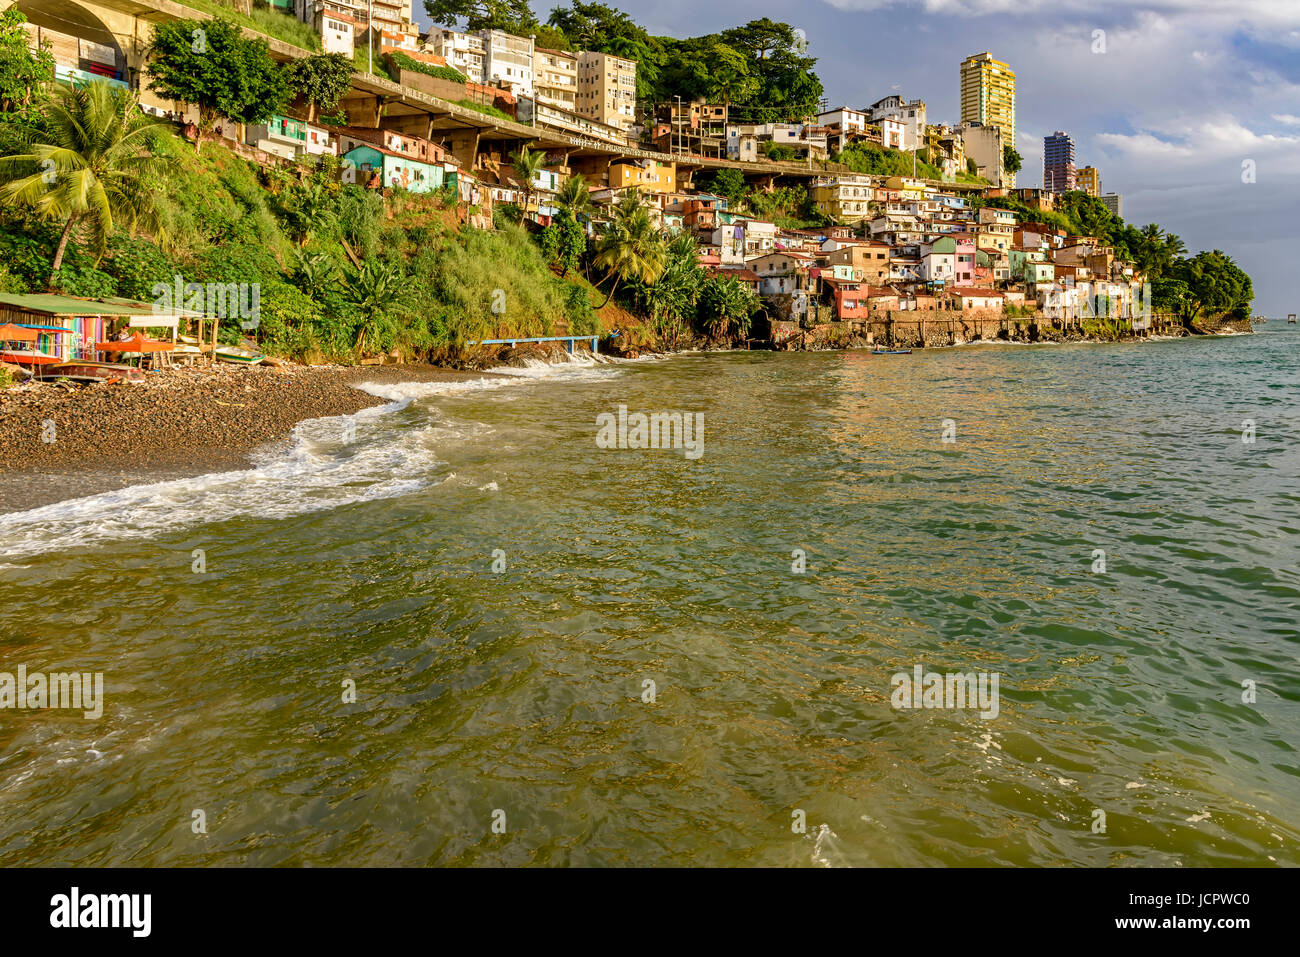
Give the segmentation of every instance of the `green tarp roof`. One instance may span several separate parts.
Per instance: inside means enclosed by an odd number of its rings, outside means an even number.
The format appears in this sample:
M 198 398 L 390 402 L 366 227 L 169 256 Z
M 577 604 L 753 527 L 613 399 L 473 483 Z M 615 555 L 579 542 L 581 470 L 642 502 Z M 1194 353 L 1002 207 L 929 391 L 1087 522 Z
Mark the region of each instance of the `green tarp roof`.
M 153 315 L 157 307 L 152 303 L 112 297 L 89 299 L 49 294 L 36 294 L 28 295 L 8 293 L 0 293 L 0 306 L 20 309 L 39 314 L 54 316 L 116 315 L 126 316 Z

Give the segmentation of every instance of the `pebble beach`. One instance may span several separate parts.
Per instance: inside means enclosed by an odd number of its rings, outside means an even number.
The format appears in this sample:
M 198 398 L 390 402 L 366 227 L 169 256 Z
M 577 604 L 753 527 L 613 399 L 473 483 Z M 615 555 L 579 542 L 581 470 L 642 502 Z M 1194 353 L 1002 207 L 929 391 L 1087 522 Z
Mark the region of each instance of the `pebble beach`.
M 493 373 L 461 371 L 423 365 L 348 366 L 218 366 L 150 372 L 144 382 L 90 384 L 31 383 L 0 391 L 0 512 L 28 509 L 65 499 L 145 482 L 243 468 L 251 451 L 287 436 L 298 422 L 310 418 L 351 414 L 386 401 L 354 388 L 363 382 L 450 381 L 485 377 Z

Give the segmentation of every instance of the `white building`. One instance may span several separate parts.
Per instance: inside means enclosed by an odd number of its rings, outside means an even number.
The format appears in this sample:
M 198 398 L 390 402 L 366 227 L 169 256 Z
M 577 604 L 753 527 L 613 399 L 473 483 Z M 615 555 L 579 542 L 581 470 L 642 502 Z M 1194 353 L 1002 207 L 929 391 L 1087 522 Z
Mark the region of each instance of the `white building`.
M 882 136 L 882 145 L 886 148 L 898 150 L 905 150 L 906 134 L 904 125 L 900 120 L 886 118 L 875 122 L 880 127 Z
M 421 49 L 427 53 L 442 57 L 449 66 L 463 74 L 471 82 L 480 84 L 484 83 L 486 54 L 483 38 L 478 35 L 463 33 L 448 29 L 435 27 L 430 30 Z
M 865 131 L 866 126 L 871 122 L 866 112 L 854 110 L 846 107 L 841 107 L 834 110 L 819 113 L 817 118 L 820 125 L 832 125 L 837 126 L 844 132 L 854 131 L 859 132 Z
M 496 80 L 504 84 L 518 97 L 534 98 L 534 37 L 518 37 L 499 30 L 484 30 L 479 33 L 483 47 L 485 84 Z
M 911 151 L 924 146 L 926 126 L 926 103 L 920 99 L 907 101 L 896 95 L 891 95 L 873 104 L 868 111 L 868 122 L 882 123 L 882 133 L 884 129 L 883 122 L 890 121 L 897 123 L 901 131 L 901 145 L 897 148 Z M 885 145 L 890 146 L 887 135 Z

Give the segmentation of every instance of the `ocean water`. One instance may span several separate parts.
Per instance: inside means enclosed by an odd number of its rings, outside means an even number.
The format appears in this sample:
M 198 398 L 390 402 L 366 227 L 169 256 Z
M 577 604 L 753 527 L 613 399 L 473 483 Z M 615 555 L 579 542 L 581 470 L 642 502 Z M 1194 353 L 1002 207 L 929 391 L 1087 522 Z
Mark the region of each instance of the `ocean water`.
M 373 387 L 390 404 L 344 419 L 312 420 L 244 471 L 142 486 L 0 517 L 0 670 L 103 672 L 103 716 L 89 721 L 78 711 L 0 709 L 0 865 L 1297 865 L 1300 833 L 1300 334 L 1272 323 L 1257 335 L 1131 345 L 973 346 L 908 355 L 731 353 L 521 370 L 514 380 Z M 635 411 L 702 413 L 703 453 L 598 446 L 599 415 Z M 998 709 L 893 707 L 894 675 L 926 672 L 998 675 Z

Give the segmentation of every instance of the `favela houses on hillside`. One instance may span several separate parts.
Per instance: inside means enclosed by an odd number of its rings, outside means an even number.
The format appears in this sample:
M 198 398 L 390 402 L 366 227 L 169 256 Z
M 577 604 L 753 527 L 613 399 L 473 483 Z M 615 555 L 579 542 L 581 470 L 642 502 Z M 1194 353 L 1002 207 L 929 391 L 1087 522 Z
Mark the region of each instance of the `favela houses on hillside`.
M 0 859 L 10 869 L 85 868 L 42 895 L 39 926 L 200 934 L 169 900 L 201 868 L 237 869 L 276 892 L 240 895 L 249 915 L 306 892 L 368 915 L 410 893 L 397 867 L 854 867 L 895 869 L 872 885 L 892 911 L 929 899 L 931 868 L 983 866 L 1019 922 L 1047 922 L 1049 898 L 1083 902 L 1069 929 L 1248 927 L 1251 884 L 1202 880 L 1204 868 L 1296 866 L 1300 721 L 1288 695 L 1300 589 L 1294 528 L 1297 423 L 1284 412 L 1300 341 L 1281 262 L 1300 183 L 1288 38 L 1300 31 L 1300 12 L 1260 3 L 1234 13 L 1171 0 L 1155 11 L 1106 0 L 1096 6 L 891 3 L 655 9 L 635 2 L 432 0 L 0 0 L 0 753 L 8 783 L 0 811 Z M 320 867 L 375 867 L 360 885 L 310 885 Z M 1130 868 L 1178 868 L 1179 881 L 1131 882 Z

